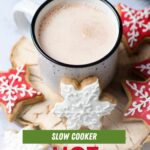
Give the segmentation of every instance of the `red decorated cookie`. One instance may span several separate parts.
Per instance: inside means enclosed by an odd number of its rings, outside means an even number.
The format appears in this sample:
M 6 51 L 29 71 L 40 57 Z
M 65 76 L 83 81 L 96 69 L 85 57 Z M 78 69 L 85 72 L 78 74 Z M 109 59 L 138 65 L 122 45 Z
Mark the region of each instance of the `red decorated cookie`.
M 145 60 L 141 62 L 134 64 L 132 68 L 133 68 L 133 71 L 137 73 L 139 75 L 147 79 L 148 78 L 150 78 L 150 59 L 146 59 L 148 60 Z
M 37 102 L 43 100 L 43 95 L 32 87 L 31 84 L 28 79 L 29 74 L 28 71 L 28 67 L 26 66 L 20 66 L 22 67 L 17 67 L 19 68 L 9 70 L 8 72 L 0 73 L 0 104 L 2 105 L 5 110 L 8 117 L 9 121 L 13 121 L 20 111 L 24 105 L 36 103 Z
M 126 5 L 122 4 L 119 4 L 118 6 L 118 10 L 120 14 L 123 25 L 123 37 L 125 45 L 127 46 L 130 53 L 131 53 L 135 52 L 139 45 L 145 40 L 150 38 L 150 8 L 146 8 L 142 10 L 136 10 L 131 8 Z
M 128 81 L 123 82 L 123 86 L 129 98 L 129 101 L 125 111 L 124 116 L 126 120 L 143 120 L 146 124 L 150 125 L 150 80 L 145 81 L 145 82 L 134 81 L 130 81 L 126 80 Z

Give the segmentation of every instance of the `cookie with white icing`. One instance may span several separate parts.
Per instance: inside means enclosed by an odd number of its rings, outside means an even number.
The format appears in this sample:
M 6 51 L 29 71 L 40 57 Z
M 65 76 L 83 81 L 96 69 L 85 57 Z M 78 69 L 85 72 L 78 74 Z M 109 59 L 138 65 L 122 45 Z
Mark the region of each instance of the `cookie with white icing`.
M 44 100 L 44 97 L 42 93 L 33 88 L 29 80 L 29 75 L 28 66 L 26 65 L 22 66 L 18 66 L 20 67 L 10 69 L 8 72 L 1 72 L 0 75 L 0 104 L 4 109 L 6 113 L 7 117 L 9 121 L 14 121 L 16 117 L 20 112 L 23 108 L 24 105 L 33 104 Z
M 150 78 L 150 59 L 146 59 L 146 60 L 139 62 L 133 65 L 132 68 L 134 72 L 145 79 L 146 79 Z
M 142 121 L 147 124 L 146 125 L 150 126 L 150 79 L 147 79 L 149 80 L 143 82 L 139 81 L 133 81 L 127 80 L 122 83 L 125 91 L 129 99 L 129 101 L 126 107 L 124 115 L 125 121 Z
M 120 87 L 120 80 L 127 78 L 130 78 L 131 69 L 130 66 L 135 63 L 141 61 L 150 57 L 149 49 L 150 51 L 150 46 L 144 46 L 142 50 L 139 55 L 134 55 L 131 57 L 128 56 L 123 46 L 122 46 L 120 50 L 119 57 L 119 62 L 116 77 L 111 85 L 105 91 L 112 94 L 116 96 L 119 101 L 118 102 L 117 106 L 111 115 L 104 117 L 103 122 L 103 128 L 107 130 L 126 130 L 126 138 L 127 136 L 126 144 L 109 144 L 111 145 L 103 144 L 99 145 L 100 149 L 113 150 L 126 150 L 130 149 L 132 150 L 139 149 L 143 147 L 144 140 L 142 139 L 146 139 L 150 131 L 142 122 L 129 122 L 131 123 L 122 122 L 123 111 L 127 101 L 127 98 Z M 19 119 L 21 118 L 22 122 L 28 123 L 32 123 L 36 125 L 40 125 L 40 128 L 47 130 L 52 129 L 56 130 L 66 129 L 63 123 L 60 123 L 60 118 L 56 121 L 57 120 L 49 115 L 53 113 L 48 112 L 56 102 L 60 102 L 62 98 L 58 95 L 59 93 L 55 94 L 45 83 L 35 80 L 32 75 L 39 75 L 38 71 L 39 67 L 38 63 L 32 59 L 38 60 L 37 55 L 36 56 L 37 51 L 29 39 L 21 38 L 16 43 L 15 49 L 13 49 L 12 54 L 12 58 L 15 64 L 15 66 L 19 66 L 23 64 L 29 64 L 29 68 L 31 73 L 30 78 L 34 87 L 43 93 L 45 97 L 46 101 L 39 104 L 35 104 L 34 106 L 28 107 L 21 113 Z M 71 150 L 75 145 L 65 145 L 63 146 L 67 146 L 69 150 Z M 88 144 L 85 144 L 85 148 L 87 148 Z M 54 145 L 59 148 L 58 144 Z M 121 69 L 125 67 L 127 69 Z M 110 95 L 111 99 L 113 97 Z
M 5 130 L 4 137 L 4 149 L 7 150 L 48 150 L 48 145 L 36 144 L 24 144 L 22 143 L 23 139 L 22 138 L 23 130 L 33 130 L 35 129 L 31 126 L 28 126 L 24 128 L 19 131 L 12 130 L 6 131 Z
M 69 129 L 80 129 L 84 127 L 84 128 L 93 129 L 100 129 L 102 126 L 102 118 L 107 115 L 111 114 L 112 110 L 114 109 L 116 105 L 114 102 L 106 101 L 105 100 L 100 98 L 102 92 L 101 88 L 99 84 L 99 81 L 97 77 L 90 77 L 80 82 L 82 83 L 79 83 L 75 80 L 67 78 L 63 78 L 61 81 L 60 85 L 61 91 L 61 95 L 64 99 L 64 101 L 56 104 L 52 111 L 57 117 L 64 118 L 66 121 L 66 128 Z
M 142 10 L 137 10 L 130 7 L 124 4 L 122 4 L 120 3 L 117 8 L 121 18 L 123 26 L 123 41 L 125 45 L 126 46 L 129 53 L 134 53 L 138 50 L 137 49 L 141 43 L 146 42 L 144 41 L 150 40 L 150 7 L 146 8 Z

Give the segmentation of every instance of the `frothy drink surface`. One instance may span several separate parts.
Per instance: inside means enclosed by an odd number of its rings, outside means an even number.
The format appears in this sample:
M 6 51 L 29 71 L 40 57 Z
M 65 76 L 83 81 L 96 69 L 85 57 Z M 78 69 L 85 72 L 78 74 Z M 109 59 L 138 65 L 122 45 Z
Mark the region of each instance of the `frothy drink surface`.
M 117 28 L 114 22 L 114 17 L 111 15 L 105 12 L 99 8 L 92 7 L 85 4 L 76 4 L 71 5 L 63 5 L 58 7 L 52 8 L 54 9 L 49 11 L 43 18 L 40 25 L 39 30 L 39 41 L 40 45 L 45 52 L 51 57 L 59 61 L 64 63 L 78 65 L 91 63 L 96 61 L 102 58 L 108 54 L 112 49 L 117 39 L 118 33 Z

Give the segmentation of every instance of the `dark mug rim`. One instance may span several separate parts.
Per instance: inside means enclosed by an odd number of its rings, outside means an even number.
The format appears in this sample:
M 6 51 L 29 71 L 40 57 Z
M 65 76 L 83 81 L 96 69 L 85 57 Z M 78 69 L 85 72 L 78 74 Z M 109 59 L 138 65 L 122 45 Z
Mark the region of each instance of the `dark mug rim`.
M 38 51 L 48 60 L 56 64 L 64 67 L 75 68 L 83 68 L 93 66 L 98 64 L 104 61 L 112 55 L 117 49 L 121 41 L 122 37 L 122 22 L 119 14 L 115 8 L 111 3 L 106 0 L 99 0 L 102 1 L 108 6 L 109 6 L 110 9 L 111 7 L 112 13 L 113 11 L 116 17 L 118 22 L 119 32 L 117 40 L 114 46 L 110 52 L 102 58 L 94 62 L 86 64 L 76 65 L 64 63 L 54 59 L 54 58 L 51 57 L 47 55 L 44 51 L 40 46 L 37 40 L 35 33 L 35 29 L 36 21 L 40 13 L 46 5 L 50 3 L 55 0 L 48 0 L 42 4 L 37 10 L 32 20 L 31 25 L 31 36 L 34 44 Z

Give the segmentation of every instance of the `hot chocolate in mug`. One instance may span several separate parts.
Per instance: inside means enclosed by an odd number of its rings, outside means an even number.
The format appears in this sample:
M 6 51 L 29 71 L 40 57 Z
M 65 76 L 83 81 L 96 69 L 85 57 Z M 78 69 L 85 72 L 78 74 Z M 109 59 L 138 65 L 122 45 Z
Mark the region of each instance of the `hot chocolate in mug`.
M 44 1 L 24 0 L 17 4 L 14 10 L 14 18 L 19 28 L 23 31 L 27 33 L 29 30 L 27 30 L 30 25 L 30 32 L 34 44 L 36 48 L 39 52 L 39 64 L 40 68 L 43 78 L 48 85 L 54 90 L 58 90 L 59 86 L 60 78 L 65 77 L 74 78 L 80 81 L 87 77 L 92 76 L 96 76 L 100 79 L 102 88 L 106 87 L 112 79 L 115 73 L 116 68 L 118 51 L 118 47 L 120 43 L 122 35 L 122 27 L 120 18 L 116 10 L 110 3 L 105 0 L 52 0 Z

